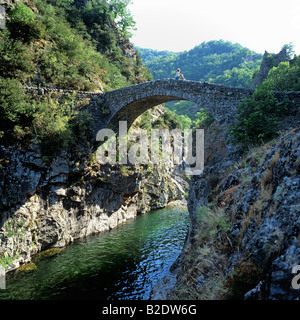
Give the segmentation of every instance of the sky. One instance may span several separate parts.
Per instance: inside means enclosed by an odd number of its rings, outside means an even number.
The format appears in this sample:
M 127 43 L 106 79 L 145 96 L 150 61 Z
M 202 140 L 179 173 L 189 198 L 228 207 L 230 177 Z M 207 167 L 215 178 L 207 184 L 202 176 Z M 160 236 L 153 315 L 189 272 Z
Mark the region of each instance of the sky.
M 223 40 L 238 43 L 258 53 L 263 53 L 267 51 L 271 53 L 278 53 L 284 44 L 293 43 L 296 55 L 300 55 L 300 0 L 218 0 L 133 0 L 128 7 L 136 23 L 137 30 L 133 32 L 132 43 L 136 46 L 159 50 L 167 50 L 177 52 L 189 50 L 205 41 L 216 40 Z

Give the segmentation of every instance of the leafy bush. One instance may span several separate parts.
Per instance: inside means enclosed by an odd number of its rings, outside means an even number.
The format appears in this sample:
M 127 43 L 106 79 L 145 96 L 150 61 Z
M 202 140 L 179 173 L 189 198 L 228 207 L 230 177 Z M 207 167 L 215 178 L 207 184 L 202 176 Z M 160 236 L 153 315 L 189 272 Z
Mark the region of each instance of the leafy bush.
M 279 101 L 275 97 L 273 92 L 266 90 L 262 87 L 258 87 L 251 98 L 245 98 L 240 104 L 237 111 L 237 122 L 233 125 L 229 127 L 228 133 L 230 136 L 230 141 L 235 144 L 241 143 L 243 147 L 260 144 L 269 140 L 277 134 L 280 116 L 287 110 L 287 101 Z
M 17 126 L 17 130 L 21 130 L 30 125 L 35 111 L 35 106 L 28 102 L 21 87 L 20 82 L 16 80 L 12 79 L 0 79 L 0 112 L 1 116 L 0 121 L 0 136 L 4 137 L 9 138 L 9 135 L 13 135 L 13 129 Z
M 68 124 L 70 118 L 73 113 L 66 108 L 62 109 L 58 103 L 54 101 L 49 100 L 41 102 L 38 106 L 38 111 L 35 115 L 33 123 L 34 131 L 40 144 L 43 155 L 49 156 L 60 152 L 62 149 L 67 147 L 72 139 L 72 132 Z
M 71 118 L 69 122 L 69 128 L 71 129 L 72 133 L 72 140 L 71 144 L 76 145 L 77 143 L 86 144 L 92 141 L 92 135 L 95 124 L 91 115 L 88 111 L 80 111 Z
M 160 117 L 155 121 L 154 120 L 153 127 L 156 128 L 161 129 L 165 128 L 170 129 L 179 129 L 181 130 L 187 125 L 186 118 L 179 117 L 177 114 L 167 109 L 166 109 L 162 116 Z
M 33 53 L 25 47 L 21 40 L 11 38 L 10 32 L 7 27 L 7 29 L 1 30 L 0 35 L 0 74 L 6 77 L 11 78 L 15 78 L 22 79 L 24 82 L 28 76 L 32 76 L 34 71 L 32 60 L 33 60 Z
M 209 125 L 213 123 L 214 119 L 212 115 L 205 109 L 203 108 L 204 109 L 200 109 L 200 111 L 196 113 L 194 122 L 193 123 L 193 127 L 196 128 L 200 128 L 202 129 L 209 126 Z

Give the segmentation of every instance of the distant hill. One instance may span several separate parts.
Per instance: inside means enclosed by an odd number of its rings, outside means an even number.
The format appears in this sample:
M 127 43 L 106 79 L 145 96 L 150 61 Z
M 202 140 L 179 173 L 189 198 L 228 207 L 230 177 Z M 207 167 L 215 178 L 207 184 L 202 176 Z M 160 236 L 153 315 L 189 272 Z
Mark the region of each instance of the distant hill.
M 154 79 L 174 77 L 177 68 L 180 68 L 186 79 L 200 81 L 204 81 L 231 86 L 240 87 L 251 87 L 253 74 L 260 66 L 262 59 L 262 55 L 255 52 L 238 44 L 220 40 L 214 41 L 204 42 L 190 50 L 178 53 L 167 51 L 159 51 L 137 47 L 144 63 L 152 73 Z

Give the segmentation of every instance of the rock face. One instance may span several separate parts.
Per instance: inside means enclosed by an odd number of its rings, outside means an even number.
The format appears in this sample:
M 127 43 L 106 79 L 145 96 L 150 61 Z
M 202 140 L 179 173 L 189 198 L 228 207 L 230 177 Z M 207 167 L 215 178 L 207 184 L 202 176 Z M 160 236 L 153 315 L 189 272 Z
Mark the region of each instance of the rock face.
M 266 51 L 264 52 L 262 63 L 258 72 L 253 79 L 252 88 L 255 88 L 263 83 L 263 82 L 267 77 L 269 72 L 273 67 L 277 67 L 280 62 L 283 62 L 289 60 L 286 49 L 282 49 L 278 54 L 271 54 Z
M 171 166 L 130 165 L 126 166 L 98 165 L 91 153 L 86 155 L 81 162 L 75 163 L 68 154 L 63 154 L 55 158 L 49 163 L 44 162 L 37 146 L 32 145 L 30 149 L 19 149 L 16 145 L 6 149 L 2 147 L 1 152 L 0 209 L 0 245 L 1 249 L 0 258 L 7 260 L 7 270 L 17 267 L 19 263 L 29 261 L 32 255 L 51 246 L 62 246 L 71 242 L 76 239 L 109 230 L 142 213 L 155 209 L 164 207 L 169 201 L 182 199 L 189 184 L 174 172 L 175 168 Z
M 188 204 L 191 217 L 191 225 L 188 239 L 177 270 L 177 282 L 174 289 L 190 285 L 189 291 L 194 292 L 198 298 L 203 297 L 203 288 L 212 292 L 213 288 L 220 287 L 219 293 L 209 298 L 258 299 L 300 299 L 300 291 L 292 288 L 292 280 L 296 275 L 291 269 L 300 263 L 300 128 L 293 130 L 282 136 L 277 142 L 273 142 L 259 149 L 255 149 L 239 162 L 225 161 L 206 167 L 202 176 L 193 177 L 189 194 Z M 213 234 L 204 239 L 200 232 L 205 231 L 202 226 L 208 226 L 212 220 L 209 215 L 203 221 L 199 217 L 202 212 L 215 212 L 214 219 L 219 219 L 222 212 L 222 220 L 216 223 Z M 204 260 L 199 261 L 198 254 L 202 248 L 205 248 Z M 205 267 L 205 262 L 210 268 Z

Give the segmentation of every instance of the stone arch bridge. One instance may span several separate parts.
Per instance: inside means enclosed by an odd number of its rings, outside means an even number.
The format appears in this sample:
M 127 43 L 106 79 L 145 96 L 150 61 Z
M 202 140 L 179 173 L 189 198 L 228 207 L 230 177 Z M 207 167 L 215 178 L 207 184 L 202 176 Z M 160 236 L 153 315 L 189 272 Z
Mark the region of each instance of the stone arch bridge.
M 137 117 L 147 110 L 157 105 L 171 101 L 186 100 L 191 101 L 199 105 L 199 108 L 204 108 L 211 113 L 224 130 L 232 121 L 235 116 L 237 105 L 243 98 L 252 96 L 253 90 L 249 89 L 231 88 L 218 85 L 193 81 L 170 79 L 163 79 L 161 80 L 156 80 L 104 93 L 103 97 L 106 106 L 110 111 L 110 115 L 107 120 L 106 124 L 113 128 L 117 126 L 120 120 L 127 120 L 129 127 Z

